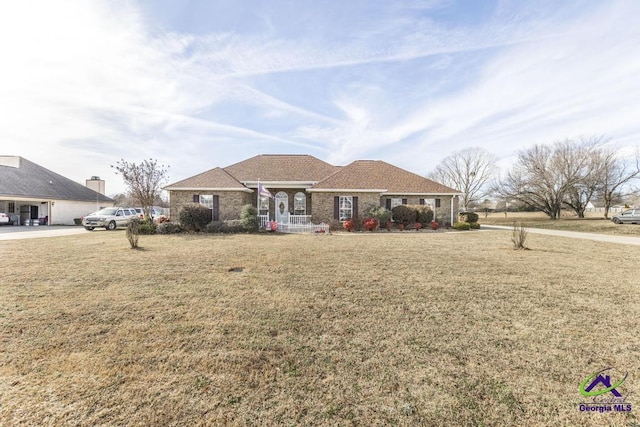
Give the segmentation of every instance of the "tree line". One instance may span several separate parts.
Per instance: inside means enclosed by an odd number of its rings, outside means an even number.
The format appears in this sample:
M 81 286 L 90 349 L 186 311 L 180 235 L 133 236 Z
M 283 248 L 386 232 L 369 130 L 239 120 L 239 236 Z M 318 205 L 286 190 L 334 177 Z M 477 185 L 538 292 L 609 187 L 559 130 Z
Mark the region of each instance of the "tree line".
M 639 193 L 632 185 L 640 176 L 640 155 L 637 150 L 634 156 L 627 157 L 619 150 L 609 145 L 603 137 L 589 137 L 555 142 L 551 144 L 538 144 L 518 152 L 515 163 L 503 176 L 499 176 L 496 156 L 481 148 L 472 148 L 454 153 L 443 160 L 429 176 L 437 181 L 462 191 L 461 209 L 466 210 L 486 197 L 490 197 L 519 202 L 533 209 L 543 212 L 551 219 L 559 219 L 562 208 L 567 208 L 575 212 L 582 219 L 590 201 L 599 200 L 604 204 L 604 215 L 607 219 L 610 208 L 624 197 Z

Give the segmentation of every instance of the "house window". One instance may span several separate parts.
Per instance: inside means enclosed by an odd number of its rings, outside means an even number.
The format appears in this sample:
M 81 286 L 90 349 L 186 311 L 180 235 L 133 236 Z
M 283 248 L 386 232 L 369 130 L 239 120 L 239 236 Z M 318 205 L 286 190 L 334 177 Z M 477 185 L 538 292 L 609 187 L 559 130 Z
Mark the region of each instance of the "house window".
M 403 199 L 401 198 L 391 198 L 390 201 L 391 199 L 390 209 L 392 209 L 395 207 L 403 204 Z
M 306 215 L 306 202 L 307 202 L 305 193 L 299 192 L 295 194 L 294 199 L 294 214 L 297 215 Z
M 7 213 L 15 213 L 15 202 L 8 202 L 8 206 Z
M 436 206 L 436 204 L 435 200 L 437 199 L 430 198 L 428 199 L 423 199 L 424 201 L 424 205 L 433 211 Z
M 211 210 L 212 214 L 212 220 L 215 221 L 219 220 L 219 196 L 215 195 L 199 195 L 199 203 L 207 207 Z
M 344 221 L 353 217 L 353 200 L 352 196 L 339 196 L 339 220 Z
M 259 204 L 258 208 L 261 213 L 262 214 L 266 214 L 266 213 L 269 209 L 269 197 L 267 196 L 259 196 L 258 202 Z

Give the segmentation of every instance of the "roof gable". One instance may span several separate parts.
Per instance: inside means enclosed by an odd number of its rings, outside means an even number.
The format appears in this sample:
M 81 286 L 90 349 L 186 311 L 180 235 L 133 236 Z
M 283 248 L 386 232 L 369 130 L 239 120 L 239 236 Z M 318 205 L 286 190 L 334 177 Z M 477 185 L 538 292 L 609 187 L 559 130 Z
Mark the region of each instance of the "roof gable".
M 456 194 L 460 192 L 436 182 L 383 161 L 359 160 L 351 163 L 325 179 L 319 182 L 312 189 L 316 191 L 323 190 L 363 190 L 380 189 L 389 194 Z
M 7 156 L 4 160 L 0 165 L 0 195 L 7 196 L 62 200 L 91 201 L 113 202 L 114 200 L 83 185 L 18 156 L 13 157 Z
M 259 155 L 224 168 L 224 170 L 240 182 L 255 182 L 259 181 L 270 182 L 317 182 L 334 173 L 339 168 L 310 155 Z
M 240 191 L 248 189 L 230 175 L 223 169 L 219 167 L 215 168 L 177 182 L 164 187 L 165 190 L 190 189 L 236 189 Z

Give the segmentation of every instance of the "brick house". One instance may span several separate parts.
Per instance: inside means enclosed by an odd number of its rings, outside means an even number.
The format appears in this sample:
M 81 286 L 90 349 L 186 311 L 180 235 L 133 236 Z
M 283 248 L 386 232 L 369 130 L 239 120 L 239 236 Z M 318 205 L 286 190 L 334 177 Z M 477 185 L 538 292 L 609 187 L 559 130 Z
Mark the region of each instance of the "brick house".
M 190 203 L 200 203 L 212 209 L 212 220 L 239 219 L 242 205 L 251 204 L 258 208 L 262 221 L 274 221 L 287 224 L 341 221 L 353 217 L 360 217 L 370 206 L 383 206 L 390 209 L 399 204 L 430 205 L 438 220 L 453 222 L 457 215 L 459 191 L 382 161 L 359 160 L 345 166 L 334 166 L 309 155 L 259 155 L 224 168 L 215 168 L 164 187 L 168 191 L 170 200 L 170 215 L 176 216 L 182 207 Z M 257 190 L 259 183 L 274 196 L 260 196 Z

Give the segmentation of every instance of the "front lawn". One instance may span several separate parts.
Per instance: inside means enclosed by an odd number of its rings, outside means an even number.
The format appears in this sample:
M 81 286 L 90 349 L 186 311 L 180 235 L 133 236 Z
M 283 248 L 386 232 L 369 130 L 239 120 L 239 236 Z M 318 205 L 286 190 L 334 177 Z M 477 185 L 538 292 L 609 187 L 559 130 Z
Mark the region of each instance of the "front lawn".
M 638 422 L 640 379 L 640 298 L 636 256 L 627 246 L 535 235 L 527 239 L 528 251 L 512 251 L 509 231 L 430 233 L 344 233 L 332 235 L 202 235 L 140 236 L 140 250 L 131 250 L 122 230 L 56 238 L 3 241 L 0 285 L 0 424 L 7 425 L 505 425 L 631 425 Z M 631 393 L 632 413 L 581 413 L 579 385 L 589 374 L 609 366 L 629 375 L 619 392 Z

